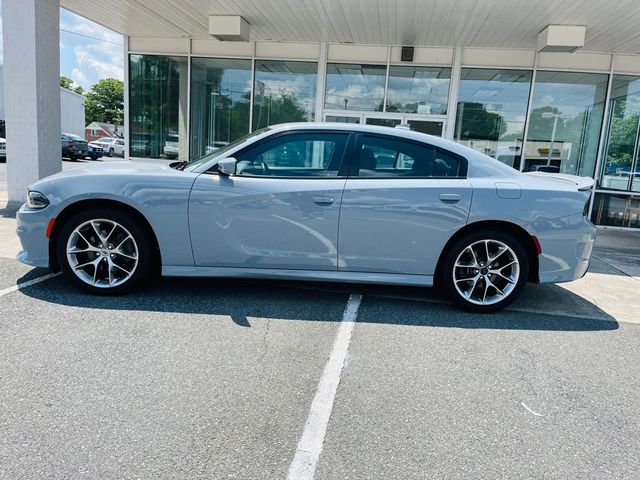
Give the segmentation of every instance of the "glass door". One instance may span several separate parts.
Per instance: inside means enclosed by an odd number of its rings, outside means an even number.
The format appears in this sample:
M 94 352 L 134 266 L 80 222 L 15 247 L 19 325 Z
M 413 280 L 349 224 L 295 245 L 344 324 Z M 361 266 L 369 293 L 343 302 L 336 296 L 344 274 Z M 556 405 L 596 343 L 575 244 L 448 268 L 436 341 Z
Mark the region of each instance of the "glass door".
M 365 124 L 370 125 L 378 126 L 395 127 L 401 124 L 403 119 L 401 116 L 365 116 Z
M 411 118 L 407 118 L 405 122 L 408 124 L 411 130 L 440 137 L 444 136 L 445 130 L 445 120 L 441 119 L 429 119 Z
M 325 121 L 328 122 L 346 123 L 357 124 L 361 123 L 361 115 L 342 115 L 326 114 L 325 117 Z
M 392 128 L 402 124 L 407 125 L 411 130 L 436 136 L 444 137 L 446 128 L 446 117 L 434 115 L 407 114 L 397 113 L 392 114 L 378 113 L 352 112 L 332 111 L 326 111 L 324 117 L 325 122 L 331 122 L 361 124 L 390 127 Z
M 444 137 L 445 120 L 441 118 L 433 117 L 410 115 L 379 115 L 371 116 L 365 115 L 365 123 L 369 125 L 385 126 L 390 127 L 395 127 L 402 124 L 408 125 L 411 130 L 436 136 Z

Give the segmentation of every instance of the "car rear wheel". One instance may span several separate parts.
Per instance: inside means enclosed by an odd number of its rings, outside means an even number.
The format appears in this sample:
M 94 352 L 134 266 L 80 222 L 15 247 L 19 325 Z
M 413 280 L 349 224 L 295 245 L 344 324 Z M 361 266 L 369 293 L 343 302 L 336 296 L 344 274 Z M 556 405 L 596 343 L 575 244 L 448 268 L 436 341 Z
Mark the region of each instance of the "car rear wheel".
M 476 312 L 492 312 L 504 308 L 516 299 L 523 290 L 529 274 L 529 263 L 525 250 L 516 238 L 501 231 L 478 231 L 467 235 L 455 242 L 446 254 L 440 273 L 440 278 L 452 300 L 465 309 Z
M 58 262 L 68 279 L 78 286 L 94 294 L 109 295 L 124 293 L 139 287 L 148 279 L 152 272 L 152 243 L 147 233 L 125 213 L 107 208 L 93 208 L 70 217 L 62 227 L 57 238 L 56 251 Z

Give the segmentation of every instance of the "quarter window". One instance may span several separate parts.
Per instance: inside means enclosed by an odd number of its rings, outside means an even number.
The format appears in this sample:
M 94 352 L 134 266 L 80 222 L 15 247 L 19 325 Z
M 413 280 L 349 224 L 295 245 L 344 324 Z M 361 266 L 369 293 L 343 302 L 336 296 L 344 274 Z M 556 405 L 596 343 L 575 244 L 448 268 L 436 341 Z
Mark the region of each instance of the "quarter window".
M 358 177 L 457 177 L 462 176 L 463 164 L 458 156 L 429 146 L 411 142 L 406 142 L 389 138 L 364 136 L 358 151 Z
M 337 177 L 341 161 L 347 142 L 348 134 L 331 133 L 301 133 L 281 136 L 262 143 L 245 151 L 238 155 L 237 175 L 246 176 L 303 177 Z

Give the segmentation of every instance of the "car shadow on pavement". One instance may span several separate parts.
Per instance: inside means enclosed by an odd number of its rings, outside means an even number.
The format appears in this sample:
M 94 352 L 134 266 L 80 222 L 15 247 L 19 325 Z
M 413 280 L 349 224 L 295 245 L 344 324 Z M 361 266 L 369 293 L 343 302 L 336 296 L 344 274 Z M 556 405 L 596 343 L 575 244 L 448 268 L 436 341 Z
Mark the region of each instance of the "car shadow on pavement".
M 61 276 L 21 290 L 23 294 L 45 302 L 83 308 L 128 311 L 133 315 L 137 312 L 158 312 L 184 314 L 228 316 L 236 325 L 251 328 L 251 318 L 336 322 L 341 320 L 348 296 L 353 293 L 364 293 L 358 322 L 416 326 L 479 329 L 571 331 L 598 331 L 615 330 L 620 326 L 615 319 L 586 300 L 555 285 L 545 288 L 553 290 L 559 300 L 570 306 L 572 312 L 566 313 L 532 308 L 510 309 L 487 315 L 465 312 L 446 301 L 436 289 L 408 287 L 327 283 L 220 279 L 166 278 L 157 280 L 144 289 L 122 296 L 95 296 L 82 291 Z M 574 311 L 589 312 L 582 316 Z M 17 282 L 28 279 L 27 274 Z

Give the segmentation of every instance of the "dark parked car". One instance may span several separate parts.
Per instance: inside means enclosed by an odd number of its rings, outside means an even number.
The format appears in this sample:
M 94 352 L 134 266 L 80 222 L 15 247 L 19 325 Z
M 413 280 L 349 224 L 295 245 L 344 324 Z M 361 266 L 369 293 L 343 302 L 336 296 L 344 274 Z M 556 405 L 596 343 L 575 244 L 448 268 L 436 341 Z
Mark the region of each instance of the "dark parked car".
M 92 160 L 96 160 L 100 158 L 104 155 L 104 150 L 103 148 L 99 146 L 94 145 L 90 144 L 88 144 L 88 155 Z
M 82 137 L 75 135 L 66 133 L 62 133 L 61 136 L 62 157 L 74 160 L 79 158 L 82 159 L 89 156 L 87 142 Z

